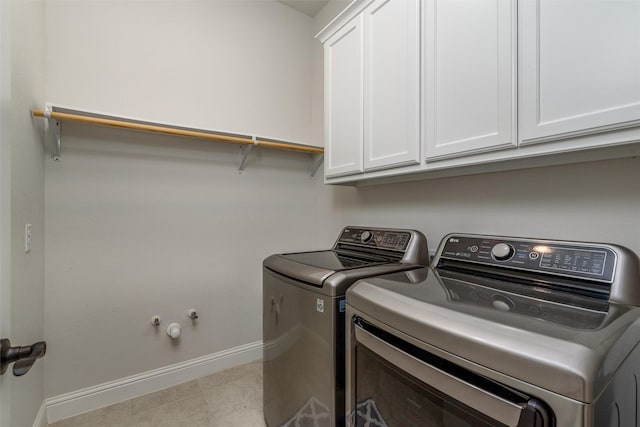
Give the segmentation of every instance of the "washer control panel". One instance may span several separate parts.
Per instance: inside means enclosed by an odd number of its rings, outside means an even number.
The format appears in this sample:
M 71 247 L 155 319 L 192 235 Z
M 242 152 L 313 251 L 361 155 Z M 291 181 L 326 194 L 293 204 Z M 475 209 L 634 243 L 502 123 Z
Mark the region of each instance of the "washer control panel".
M 609 283 L 613 282 L 617 257 L 615 252 L 607 246 L 545 240 L 518 239 L 477 236 L 451 235 L 446 240 L 440 254 L 441 258 L 491 265 L 569 277 L 582 278 Z
M 343 231 L 337 243 L 355 244 L 362 246 L 399 251 L 405 251 L 411 238 L 411 232 L 406 232 L 393 230 L 373 229 L 368 229 L 351 227 L 347 227 Z

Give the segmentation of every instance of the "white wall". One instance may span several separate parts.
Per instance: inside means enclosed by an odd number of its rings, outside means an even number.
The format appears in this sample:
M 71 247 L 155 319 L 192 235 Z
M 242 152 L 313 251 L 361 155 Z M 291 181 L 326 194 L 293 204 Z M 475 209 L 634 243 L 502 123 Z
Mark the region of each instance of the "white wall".
M 44 1 L 21 2 L 13 1 L 4 4 L 3 9 L 10 17 L 9 30 L 3 29 L 2 51 L 3 73 L 10 73 L 9 81 L 3 81 L 2 96 L 3 132 L 3 165 L 10 169 L 3 171 L 3 198 L 3 216 L 9 212 L 10 240 L 8 253 L 3 251 L 3 268 L 8 268 L 9 287 L 9 306 L 3 300 L 2 311 L 9 310 L 9 315 L 3 312 L 3 335 L 11 339 L 12 345 L 25 346 L 44 339 L 44 166 L 44 151 L 42 145 L 42 124 L 31 118 L 30 109 L 42 103 L 44 92 Z M 3 415 L 2 422 L 13 427 L 31 427 L 43 401 L 43 361 L 37 361 L 29 373 L 22 377 L 15 377 L 9 372 L 2 377 L 3 401 L 11 413 Z M 27 223 L 32 224 L 32 246 L 30 253 L 25 253 L 24 242 L 24 228 Z
M 308 143 L 311 117 L 308 105 L 310 94 L 310 41 L 307 35 L 311 19 L 272 0 L 114 1 L 49 0 L 47 4 L 47 100 L 62 105 L 191 126 L 256 134 Z
M 262 298 L 261 260 L 273 252 L 308 249 L 314 217 L 314 181 L 307 176 L 308 157 L 304 154 L 259 149 L 252 156 L 245 172 L 238 175 L 238 146 L 63 123 L 62 162 L 46 161 L 46 335 L 50 345 L 45 374 L 45 396 L 50 397 L 261 340 Z M 173 123 L 260 134 L 308 143 L 310 132 L 311 60 L 310 19 L 278 3 L 261 1 L 149 2 L 67 2 L 47 1 L 47 100 L 55 103 Z M 167 324 L 178 320 L 184 327 L 180 343 L 173 343 L 163 331 Z M 156 331 L 149 323 L 153 314 L 161 315 L 164 327 Z M 195 324 L 186 318 L 186 311 L 195 306 L 201 316 Z
M 640 158 L 615 160 L 470 176 L 438 179 L 358 188 L 317 186 L 318 205 L 324 208 L 330 220 L 317 230 L 318 235 L 333 233 L 342 225 L 347 223 L 416 228 L 424 232 L 428 239 L 430 248 L 435 249 L 444 235 L 450 232 L 461 232 L 613 243 L 624 245 L 640 254 L 640 228 L 637 223 L 640 216 Z

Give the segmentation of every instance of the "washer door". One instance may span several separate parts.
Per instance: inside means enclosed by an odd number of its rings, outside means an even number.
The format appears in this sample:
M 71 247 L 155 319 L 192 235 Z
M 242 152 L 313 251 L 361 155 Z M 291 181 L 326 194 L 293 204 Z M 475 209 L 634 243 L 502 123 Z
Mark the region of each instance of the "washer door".
M 355 401 L 356 409 L 351 421 L 352 426 L 366 426 L 371 425 L 393 427 L 425 426 L 434 427 L 548 427 L 554 425 L 553 417 L 544 404 L 524 394 L 467 370 L 402 340 L 356 317 L 354 328 L 356 343 Z

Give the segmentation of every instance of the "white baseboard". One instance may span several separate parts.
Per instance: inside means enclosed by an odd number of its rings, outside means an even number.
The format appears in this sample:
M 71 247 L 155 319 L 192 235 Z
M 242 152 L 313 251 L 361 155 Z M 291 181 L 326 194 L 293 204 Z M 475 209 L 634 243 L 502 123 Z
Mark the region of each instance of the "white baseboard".
M 33 424 L 33 427 L 47 427 L 47 423 L 46 408 L 45 402 L 43 402 L 37 414 Z
M 50 423 L 114 404 L 208 375 L 232 367 L 253 361 L 262 358 L 263 350 L 263 341 L 255 342 L 150 371 L 50 398 L 45 400 L 47 419 Z

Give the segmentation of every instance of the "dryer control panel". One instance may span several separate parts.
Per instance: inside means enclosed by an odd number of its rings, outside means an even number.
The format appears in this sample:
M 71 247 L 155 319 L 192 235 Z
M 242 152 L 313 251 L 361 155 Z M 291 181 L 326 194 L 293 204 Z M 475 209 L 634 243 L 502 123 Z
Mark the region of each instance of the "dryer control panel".
M 343 243 L 354 245 L 398 251 L 406 251 L 411 238 L 411 233 L 406 231 L 370 228 L 346 227 L 343 231 L 336 244 Z
M 441 248 L 440 258 L 528 271 L 539 273 L 554 274 L 560 276 L 586 279 L 608 283 L 613 283 L 617 257 L 616 252 L 606 245 L 584 244 L 573 242 L 523 239 L 462 235 L 449 235 Z

